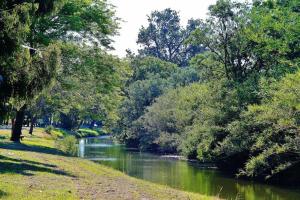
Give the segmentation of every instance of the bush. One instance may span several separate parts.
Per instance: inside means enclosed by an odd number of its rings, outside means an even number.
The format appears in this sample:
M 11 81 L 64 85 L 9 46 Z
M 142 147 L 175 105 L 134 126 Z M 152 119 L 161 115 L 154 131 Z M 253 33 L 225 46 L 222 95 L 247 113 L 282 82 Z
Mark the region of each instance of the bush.
M 244 166 L 240 171 L 240 175 L 267 179 L 275 175 L 300 162 L 300 91 L 300 71 L 292 75 L 288 75 L 280 81 L 272 84 L 268 89 L 268 95 L 262 99 L 261 105 L 249 105 L 247 111 L 242 113 L 240 119 L 235 121 L 228 125 L 228 130 L 230 133 L 223 142 L 219 144 L 218 148 L 219 154 L 230 156 L 236 154 L 240 154 L 245 151 L 249 152 L 249 159 L 245 161 Z M 267 94 L 264 90 L 262 93 Z
M 48 125 L 45 129 L 45 131 L 47 134 L 51 134 L 54 129 L 54 128 L 51 124 L 49 127 Z
M 212 83 L 194 83 L 188 86 L 178 88 L 170 90 L 158 98 L 151 106 L 147 108 L 146 112 L 136 123 L 133 131 L 139 133 L 140 144 L 144 149 L 155 148 L 150 150 L 162 151 L 172 153 L 181 153 L 189 158 L 195 159 L 197 156 L 197 151 L 201 153 L 198 158 L 203 161 L 210 161 L 213 157 L 213 151 L 216 144 L 224 138 L 226 133 L 225 126 L 227 122 L 237 115 L 237 103 L 234 99 L 235 95 L 235 90 L 227 90 L 224 86 L 225 82 L 221 81 Z
M 69 135 L 70 136 L 67 136 L 62 139 L 60 139 L 56 141 L 56 145 L 57 149 L 58 149 L 64 152 L 65 153 L 73 156 L 77 155 L 78 151 L 77 139 L 73 136 Z

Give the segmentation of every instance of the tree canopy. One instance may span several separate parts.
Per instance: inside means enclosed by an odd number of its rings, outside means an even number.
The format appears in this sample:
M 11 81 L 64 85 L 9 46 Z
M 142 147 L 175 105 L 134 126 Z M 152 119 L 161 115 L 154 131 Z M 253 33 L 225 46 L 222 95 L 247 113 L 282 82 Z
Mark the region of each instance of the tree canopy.
M 139 50 L 139 54 L 147 56 L 153 56 L 166 61 L 174 63 L 180 66 L 184 66 L 188 65 L 188 61 L 195 55 L 204 51 L 204 48 L 200 45 L 187 44 L 185 41 L 196 28 L 201 28 L 201 24 L 199 20 L 190 19 L 186 27 L 185 28 L 181 27 L 179 13 L 176 11 L 168 8 L 162 11 L 156 11 L 152 12 L 148 18 L 148 27 L 141 27 L 138 37 L 137 44 L 140 44 L 142 48 Z

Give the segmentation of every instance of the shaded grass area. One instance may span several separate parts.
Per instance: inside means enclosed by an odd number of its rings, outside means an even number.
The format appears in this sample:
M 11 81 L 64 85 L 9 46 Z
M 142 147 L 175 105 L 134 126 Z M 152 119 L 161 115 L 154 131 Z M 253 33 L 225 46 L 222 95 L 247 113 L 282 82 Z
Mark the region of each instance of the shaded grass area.
M 63 152 L 57 149 L 43 146 L 32 145 L 20 144 L 16 144 L 9 142 L 2 142 L 4 143 L 0 143 L 0 148 L 10 150 L 28 151 L 31 152 L 45 153 L 50 154 L 64 154 Z
M 55 200 L 76 199 L 94 199 L 113 200 L 118 199 L 139 200 L 143 199 L 147 200 L 160 199 L 178 199 L 182 200 L 195 199 L 217 199 L 217 198 L 204 196 L 172 189 L 166 186 L 159 185 L 140 180 L 127 176 L 120 172 L 90 161 L 72 157 L 68 157 L 62 152 L 55 148 L 55 137 L 43 132 L 43 129 L 36 129 L 33 136 L 29 135 L 25 132 L 25 137 L 22 144 L 16 144 L 9 142 L 9 131 L 0 129 L 0 198 L 12 200 L 19 199 L 51 199 Z
M 14 173 L 19 174 L 26 176 L 30 176 L 35 175 L 30 171 L 38 172 L 42 172 L 53 173 L 53 174 L 69 176 L 76 177 L 72 175 L 71 175 L 66 172 L 62 170 L 55 170 L 56 166 L 54 165 L 27 160 L 21 159 L 16 159 L 0 155 L 0 174 L 6 173 L 10 173 L 10 174 Z
M 2 191 L 1 189 L 0 192 L 0 198 L 1 198 L 7 195 L 7 193 Z

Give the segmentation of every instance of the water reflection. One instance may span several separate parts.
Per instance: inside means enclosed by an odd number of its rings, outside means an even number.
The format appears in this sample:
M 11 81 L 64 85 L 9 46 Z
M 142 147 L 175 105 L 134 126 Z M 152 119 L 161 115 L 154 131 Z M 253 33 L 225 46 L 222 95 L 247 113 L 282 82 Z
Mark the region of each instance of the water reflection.
M 184 190 L 212 196 L 218 195 L 222 198 L 231 199 L 260 200 L 300 200 L 300 191 L 287 189 L 250 182 L 249 181 L 237 180 L 226 176 L 216 170 L 202 169 L 190 163 L 183 161 L 172 160 L 151 154 L 131 151 L 127 151 L 124 146 L 115 144 L 113 142 L 109 137 L 103 137 L 99 138 L 92 138 L 79 140 L 79 156 L 101 163 L 123 172 L 131 176 L 166 185 L 176 188 Z

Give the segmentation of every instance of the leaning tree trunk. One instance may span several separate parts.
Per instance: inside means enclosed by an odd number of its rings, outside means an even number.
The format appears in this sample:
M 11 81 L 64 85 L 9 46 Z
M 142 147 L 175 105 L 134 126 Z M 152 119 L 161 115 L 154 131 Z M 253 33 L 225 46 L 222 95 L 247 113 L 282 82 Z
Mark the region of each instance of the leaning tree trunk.
M 36 119 L 35 117 L 31 117 L 31 123 L 30 125 L 29 134 L 31 134 L 32 136 L 33 132 L 33 131 Z
M 26 105 L 25 105 L 23 106 L 22 106 L 20 110 L 17 111 L 15 120 L 12 126 L 12 130 L 11 141 L 16 142 L 18 142 L 19 144 L 21 137 L 22 131 L 22 127 L 24 119 L 26 107 Z

